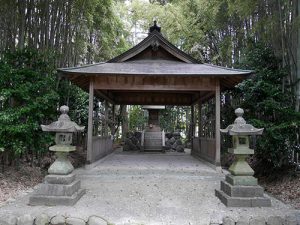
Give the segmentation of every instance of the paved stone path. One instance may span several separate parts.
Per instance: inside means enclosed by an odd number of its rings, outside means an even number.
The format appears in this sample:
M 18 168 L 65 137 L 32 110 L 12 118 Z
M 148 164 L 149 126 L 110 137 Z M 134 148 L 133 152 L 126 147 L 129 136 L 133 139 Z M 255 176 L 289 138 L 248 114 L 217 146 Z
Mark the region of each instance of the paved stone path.
M 0 208 L 0 216 L 10 214 L 14 214 L 18 216 L 26 213 L 37 215 L 43 212 L 49 215 L 61 215 L 77 217 L 85 219 L 92 215 L 100 216 L 117 225 L 134 223 L 138 224 L 153 225 L 195 225 L 208 224 L 211 219 L 216 221 L 221 220 L 223 216 L 230 216 L 237 219 L 240 217 L 262 216 L 266 218 L 271 215 L 286 215 L 299 212 L 273 198 L 272 199 L 272 208 L 226 208 L 214 195 L 214 189 L 219 188 L 220 180 L 224 178 L 224 174 L 217 172 L 209 166 L 187 154 L 150 154 L 117 152 L 107 157 L 97 166 L 91 169 L 78 169 L 76 172 L 82 181 L 82 187 L 86 188 L 87 192 L 74 207 L 64 207 L 28 206 L 28 194 L 21 196 L 15 201 L 10 202 Z

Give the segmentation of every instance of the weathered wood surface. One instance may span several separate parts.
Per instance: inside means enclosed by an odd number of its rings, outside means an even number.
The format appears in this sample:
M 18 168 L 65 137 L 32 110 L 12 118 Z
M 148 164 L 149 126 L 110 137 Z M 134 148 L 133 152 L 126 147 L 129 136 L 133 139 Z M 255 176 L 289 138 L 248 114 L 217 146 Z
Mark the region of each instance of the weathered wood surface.
M 113 141 L 111 137 L 112 136 L 107 136 L 103 137 L 99 136 L 95 136 L 93 137 L 92 138 L 92 154 L 89 163 L 92 163 L 102 158 L 111 153 L 112 153 L 113 149 Z
M 165 76 L 123 76 L 119 75 L 109 76 L 102 76 L 97 76 L 95 80 L 95 89 L 106 90 L 133 90 L 138 91 L 136 90 L 153 91 L 211 91 L 215 90 L 216 78 L 204 77 L 174 76 L 163 77 Z
M 216 155 L 216 142 L 214 138 L 194 137 L 193 140 L 193 148 L 191 153 L 192 155 L 203 159 L 215 165 L 216 165 L 215 157 Z
M 152 92 L 115 92 L 114 95 L 114 101 L 118 104 L 123 105 L 121 104 L 142 105 L 190 105 L 193 99 L 195 98 L 193 94 L 181 93 L 174 93 Z
M 215 148 L 216 146 L 215 153 L 215 163 L 218 167 L 219 166 L 221 165 L 221 161 L 220 157 L 221 153 L 220 154 L 221 149 L 220 136 L 220 122 L 221 118 L 220 105 L 221 104 L 220 99 L 220 94 L 221 96 L 220 90 L 220 86 L 219 81 L 216 82 L 215 99 L 215 119 L 216 117 L 215 124 L 215 142 L 216 140 Z
M 93 102 L 94 96 L 94 84 L 93 80 L 90 81 L 89 90 L 89 109 L 88 116 L 89 114 L 88 121 L 87 144 L 87 162 L 92 162 L 93 148 L 92 138 L 93 132 L 93 110 L 94 100 Z
M 157 52 L 162 52 L 160 51 L 164 50 L 177 59 L 188 63 L 196 63 L 197 61 L 189 55 L 182 51 L 172 44 L 158 32 L 154 31 L 149 34 L 144 40 L 137 45 L 120 55 L 110 60 L 109 62 L 123 62 L 136 57 L 136 56 L 140 56 L 137 58 L 143 58 L 140 53 L 147 52 L 147 49 L 151 48 L 151 52 L 148 57 L 148 58 L 155 57 L 157 58 L 162 56 Z M 155 49 L 154 45 L 161 49 Z M 156 53 L 157 54 L 153 56 L 153 52 L 154 54 Z

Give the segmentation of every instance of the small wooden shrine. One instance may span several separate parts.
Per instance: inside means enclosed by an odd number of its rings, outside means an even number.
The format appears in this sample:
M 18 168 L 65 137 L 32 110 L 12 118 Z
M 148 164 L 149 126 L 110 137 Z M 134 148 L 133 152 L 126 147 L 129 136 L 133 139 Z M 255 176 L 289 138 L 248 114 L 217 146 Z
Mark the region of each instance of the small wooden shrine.
M 192 154 L 199 157 L 203 158 L 216 165 L 220 164 L 220 114 L 220 95 L 221 91 L 232 88 L 250 75 L 253 71 L 238 70 L 201 63 L 172 44 L 160 33 L 160 27 L 154 25 L 150 30 L 149 34 L 145 39 L 135 46 L 122 54 L 108 61 L 95 64 L 72 68 L 66 68 L 58 70 L 60 74 L 89 93 L 89 116 L 88 131 L 87 154 L 87 161 L 91 163 L 109 153 L 112 145 L 112 141 L 107 132 L 101 137 L 93 135 L 93 113 L 94 97 L 103 99 L 114 108 L 114 105 L 172 105 L 191 106 L 192 110 L 193 118 L 197 118 L 197 127 L 194 119 L 193 126 L 194 133 Z M 201 107 L 208 102 L 210 107 Z M 195 116 L 195 108 L 199 115 Z M 198 127 L 197 131 L 194 130 Z

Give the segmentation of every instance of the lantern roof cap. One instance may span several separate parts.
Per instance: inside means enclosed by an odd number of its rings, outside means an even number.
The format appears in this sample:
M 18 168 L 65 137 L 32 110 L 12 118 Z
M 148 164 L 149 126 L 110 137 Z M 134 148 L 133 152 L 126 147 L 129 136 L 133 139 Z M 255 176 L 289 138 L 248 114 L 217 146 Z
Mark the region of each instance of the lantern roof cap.
M 71 133 L 83 131 L 85 127 L 84 126 L 80 126 L 76 123 L 70 120 L 70 118 L 67 113 L 69 112 L 69 107 L 65 105 L 64 105 L 60 107 L 60 110 L 61 114 L 58 119 L 58 120 L 48 125 L 41 125 L 41 127 L 43 131 L 52 132 L 64 132 Z
M 261 135 L 264 129 L 265 128 L 256 128 L 252 125 L 251 124 L 247 124 L 244 118 L 242 117 L 244 113 L 244 110 L 241 108 L 237 108 L 235 111 L 235 113 L 237 117 L 234 122 L 235 123 L 228 126 L 228 127 L 224 129 L 220 129 L 221 132 L 223 133 L 227 133 L 232 136 L 254 135 Z

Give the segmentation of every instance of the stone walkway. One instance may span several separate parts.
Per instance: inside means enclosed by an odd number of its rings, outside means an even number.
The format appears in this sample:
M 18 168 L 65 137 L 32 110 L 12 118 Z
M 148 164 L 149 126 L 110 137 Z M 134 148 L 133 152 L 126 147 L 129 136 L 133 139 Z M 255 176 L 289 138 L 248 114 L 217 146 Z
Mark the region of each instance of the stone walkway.
M 37 215 L 45 213 L 51 216 L 58 215 L 77 217 L 85 219 L 92 215 L 100 216 L 117 225 L 126 224 L 167 225 L 196 225 L 207 224 L 211 221 L 221 221 L 223 216 L 230 216 L 236 220 L 241 217 L 247 218 L 254 217 L 268 217 L 272 215 L 283 216 L 300 212 L 272 198 L 272 208 L 226 208 L 214 195 L 214 190 L 220 186 L 220 179 L 224 179 L 224 174 L 217 172 L 209 166 L 187 154 L 150 154 L 115 152 L 100 162 L 98 166 L 91 169 L 80 169 L 75 170 L 82 182 L 82 187 L 88 191 L 74 207 L 64 207 L 28 206 L 28 193 L 21 196 L 16 200 L 8 203 L 0 208 L 0 216 L 11 214 L 19 216 L 26 214 Z

